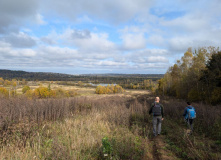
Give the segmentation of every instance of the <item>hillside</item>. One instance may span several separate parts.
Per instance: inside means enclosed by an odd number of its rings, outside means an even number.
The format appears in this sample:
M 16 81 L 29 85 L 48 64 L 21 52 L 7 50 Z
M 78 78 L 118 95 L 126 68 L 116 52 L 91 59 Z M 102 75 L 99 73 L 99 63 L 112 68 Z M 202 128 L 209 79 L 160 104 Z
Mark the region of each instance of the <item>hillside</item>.
M 22 71 L 6 70 L 0 69 L 0 77 L 4 78 L 5 79 L 25 79 L 28 81 L 32 81 L 37 80 L 42 81 L 97 81 L 106 83 L 107 81 L 111 81 L 108 83 L 116 83 L 117 80 L 127 80 L 129 77 L 132 81 L 135 80 L 142 81 L 146 79 L 151 79 L 155 80 L 159 79 L 163 77 L 163 74 L 89 74 L 75 75 L 58 73 L 44 72 L 28 72 Z
M 149 105 L 155 99 L 150 94 L 138 95 L 119 94 L 117 95 L 100 95 L 80 96 L 71 98 L 45 99 L 38 99 L 14 98 L 8 99 L 0 98 L 1 105 L 0 108 L 2 114 L 1 121 L 0 144 L 3 146 L 0 151 L 0 157 L 3 159 L 55 159 L 89 159 L 93 160 L 118 159 L 126 160 L 130 159 L 139 160 L 166 160 L 185 159 L 216 160 L 220 159 L 221 155 L 220 151 L 221 147 L 220 142 L 220 118 L 219 116 L 220 110 L 213 107 L 200 104 L 194 104 L 197 110 L 197 118 L 195 124 L 195 132 L 191 135 L 187 134 L 187 127 L 182 119 L 182 113 L 185 106 L 185 102 L 171 99 L 162 99 L 161 101 L 165 108 L 165 119 L 162 126 L 162 135 L 155 137 L 152 134 L 152 116 L 148 115 Z M 210 107 L 211 112 L 207 112 L 207 107 Z

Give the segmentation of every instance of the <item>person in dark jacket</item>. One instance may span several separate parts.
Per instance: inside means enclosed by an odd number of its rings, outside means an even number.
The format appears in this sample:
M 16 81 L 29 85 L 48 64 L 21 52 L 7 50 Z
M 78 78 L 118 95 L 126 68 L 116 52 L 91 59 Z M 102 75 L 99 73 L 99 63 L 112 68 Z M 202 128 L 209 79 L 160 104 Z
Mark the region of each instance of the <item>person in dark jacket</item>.
M 154 136 L 160 135 L 161 131 L 161 128 L 162 120 L 164 120 L 164 112 L 163 105 L 159 103 L 160 99 L 161 98 L 157 97 L 155 98 L 155 102 L 151 104 L 151 107 L 149 111 L 149 114 L 153 114 L 153 132 Z
M 183 115 L 186 122 L 188 126 L 191 130 L 190 135 L 193 131 L 193 123 L 194 119 L 189 117 L 188 113 L 188 109 L 193 109 L 195 113 L 195 109 L 196 108 L 192 107 L 190 102 L 187 102 L 187 106 L 188 105 L 185 109 Z

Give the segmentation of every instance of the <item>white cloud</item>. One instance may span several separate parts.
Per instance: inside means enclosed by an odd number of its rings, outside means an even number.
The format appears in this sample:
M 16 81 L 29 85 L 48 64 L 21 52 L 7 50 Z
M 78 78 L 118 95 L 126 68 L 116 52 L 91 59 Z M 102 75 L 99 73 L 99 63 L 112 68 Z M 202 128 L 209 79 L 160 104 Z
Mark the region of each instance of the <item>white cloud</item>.
M 146 47 L 146 40 L 143 34 L 141 33 L 135 34 L 129 33 L 127 34 L 123 34 L 121 37 L 123 41 L 123 44 L 122 45 L 124 49 L 129 50 L 138 49 L 142 49 Z
M 60 35 L 60 39 L 70 46 L 76 46 L 79 50 L 86 51 L 94 52 L 95 51 L 99 52 L 102 51 L 102 52 L 106 51 L 113 50 L 115 47 L 114 43 L 108 40 L 108 34 L 106 33 L 93 33 L 87 30 L 81 30 L 67 29 Z
M 208 30 L 210 27 L 210 22 L 206 14 L 198 13 L 193 14 L 188 14 L 184 16 L 180 17 L 177 18 L 172 20 L 166 21 L 164 21 L 161 23 L 163 26 L 170 27 L 170 28 L 175 30 L 176 31 L 194 32 L 207 28 Z
M 221 5 L 218 0 L 202 0 L 190 1 L 186 0 L 168 1 L 124 0 L 120 1 L 114 0 L 107 0 L 103 1 L 97 0 L 77 0 L 73 1 L 69 0 L 51 0 L 47 1 L 39 0 L 12 0 L 0 1 L 0 51 L 1 65 L 14 65 L 48 67 L 68 67 L 90 69 L 98 70 L 109 69 L 121 70 L 131 72 L 130 70 L 143 72 L 153 70 L 162 72 L 167 70 L 169 63 L 186 51 L 188 47 L 198 47 L 211 45 L 220 46 L 221 42 L 221 27 L 220 23 Z
M 13 49 L 10 44 L 4 42 L 0 42 L 0 57 L 4 58 L 9 59 L 16 62 L 18 57 L 22 58 L 20 59 L 22 60 L 18 62 L 21 63 L 23 63 L 23 58 L 26 58 L 31 57 L 29 58 L 36 56 L 36 52 L 34 50 L 30 49 Z M 3 62 L 6 64 L 7 64 L 7 61 Z
M 61 15 L 69 18 L 73 20 L 76 20 L 77 16 L 82 14 L 83 13 L 87 13 L 88 15 L 92 15 L 92 17 L 97 17 L 106 21 L 117 23 L 121 22 L 125 22 L 130 19 L 134 17 L 139 13 L 142 14 L 143 12 L 146 13 L 152 4 L 152 0 L 151 1 L 141 0 L 133 1 L 135 0 L 120 0 L 122 1 L 114 0 L 107 0 L 103 1 L 97 0 L 89 0 L 91 1 L 83 0 L 77 0 L 73 1 L 67 0 L 59 1 L 61 0 L 50 0 L 48 1 L 43 1 L 44 5 L 43 7 L 46 13 L 47 12 L 53 12 L 58 15 L 60 16 Z M 45 6 L 50 6 L 50 8 L 49 8 Z
M 81 17 L 78 17 L 76 20 L 77 23 L 91 23 L 94 21 L 86 15 L 85 15 Z
M 147 61 L 150 63 L 159 63 L 157 62 L 164 63 L 168 63 L 169 61 L 166 57 L 160 56 L 151 56 L 147 58 Z
M 38 13 L 38 15 L 37 13 L 35 19 L 36 17 L 36 23 L 40 25 L 46 25 L 47 23 L 48 22 L 44 21 L 44 19 L 42 15 Z
M 165 39 L 160 35 L 153 35 L 149 37 L 147 41 L 147 42 L 156 46 L 161 46 L 162 48 L 162 46 L 166 47 Z

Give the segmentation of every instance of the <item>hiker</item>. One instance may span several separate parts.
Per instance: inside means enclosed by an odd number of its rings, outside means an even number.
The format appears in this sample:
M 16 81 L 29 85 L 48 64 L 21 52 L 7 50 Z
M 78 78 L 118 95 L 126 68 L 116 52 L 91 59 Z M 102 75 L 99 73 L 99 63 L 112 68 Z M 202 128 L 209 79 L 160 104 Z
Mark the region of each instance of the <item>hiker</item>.
M 157 97 L 155 98 L 155 102 L 151 104 L 151 107 L 149 111 L 149 114 L 153 114 L 153 132 L 154 136 L 160 135 L 161 131 L 161 124 L 163 119 L 164 121 L 164 114 L 163 105 L 159 103 L 160 99 L 161 98 Z
M 184 118 L 187 123 L 188 126 L 191 130 L 190 135 L 193 131 L 193 122 L 196 117 L 196 112 L 194 107 L 192 107 L 190 102 L 187 102 L 187 106 L 188 105 L 185 109 L 183 114 Z

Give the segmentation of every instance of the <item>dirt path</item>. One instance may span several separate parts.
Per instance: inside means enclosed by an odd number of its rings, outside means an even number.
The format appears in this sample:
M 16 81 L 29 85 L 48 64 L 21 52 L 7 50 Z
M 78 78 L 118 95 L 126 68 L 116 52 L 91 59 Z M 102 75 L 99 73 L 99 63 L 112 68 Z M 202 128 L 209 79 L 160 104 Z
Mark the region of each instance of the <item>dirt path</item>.
M 162 136 L 159 136 L 152 138 L 148 140 L 147 141 L 147 145 L 148 145 L 147 149 L 148 149 L 145 154 L 143 160 L 178 160 L 180 159 L 176 157 L 176 155 L 169 150 L 168 150 L 166 146 L 168 145 L 164 142 L 164 136 L 160 135 Z
M 176 160 L 178 159 L 171 151 L 167 149 L 166 144 L 164 141 L 164 139 L 163 135 L 159 135 L 161 136 L 154 137 L 152 141 L 153 145 L 153 150 L 152 152 L 154 159 L 159 160 Z

